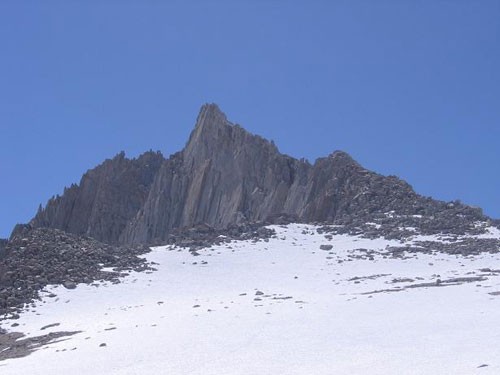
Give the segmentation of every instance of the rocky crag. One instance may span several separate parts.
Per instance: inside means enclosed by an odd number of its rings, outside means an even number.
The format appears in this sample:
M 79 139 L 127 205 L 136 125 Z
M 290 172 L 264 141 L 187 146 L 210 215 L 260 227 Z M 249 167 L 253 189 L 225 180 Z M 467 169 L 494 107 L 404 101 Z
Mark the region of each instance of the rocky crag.
M 111 243 L 117 243 L 121 234 L 128 222 L 134 218 L 139 209 L 143 206 L 156 175 L 165 159 L 160 153 L 147 152 L 136 159 L 127 159 L 123 152 L 88 172 L 82 177 L 79 185 L 74 184 L 64 190 L 63 196 L 55 196 L 48 202 L 44 209 L 40 207 L 37 214 L 30 224 L 35 228 L 43 227 L 59 229 L 74 234 L 90 236 L 100 241 Z
M 447 203 L 420 196 L 414 192 L 410 185 L 394 176 L 383 176 L 365 169 L 344 152 L 337 151 L 313 164 L 280 153 L 274 144 L 230 122 L 214 103 L 202 106 L 194 129 L 184 149 L 166 159 L 159 153 L 148 152 L 136 159 L 128 160 L 123 153 L 84 174 L 79 185 L 70 186 L 61 196 L 53 197 L 36 215 L 30 223 L 33 228 L 46 227 L 91 237 L 107 243 L 146 244 L 165 242 L 173 231 L 203 224 L 220 230 L 234 224 L 262 222 L 281 215 L 286 215 L 302 222 L 322 222 L 342 224 L 353 228 L 375 219 L 396 229 L 399 221 L 409 221 L 424 232 L 446 231 L 459 234 L 475 230 L 474 222 L 488 220 L 479 209 L 470 207 L 457 202 Z

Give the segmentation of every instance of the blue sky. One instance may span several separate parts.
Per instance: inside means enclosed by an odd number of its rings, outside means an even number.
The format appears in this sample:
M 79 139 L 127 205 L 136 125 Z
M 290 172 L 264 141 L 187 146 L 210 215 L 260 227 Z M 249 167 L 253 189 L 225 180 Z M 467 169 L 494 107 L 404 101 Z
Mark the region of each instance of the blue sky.
M 161 150 L 166 156 L 184 147 L 202 103 L 216 102 L 232 121 L 275 142 L 283 153 L 312 160 L 338 149 L 345 150 L 366 167 L 380 173 L 396 175 L 408 181 L 417 192 L 444 200 L 459 199 L 466 203 L 482 207 L 487 214 L 500 218 L 500 1 L 402 1 L 304 1 L 43 1 L 1 1 L 0 7 L 0 237 L 7 237 L 15 223 L 29 221 L 39 204 L 80 179 L 83 172 L 123 150 L 132 158 L 147 150 Z

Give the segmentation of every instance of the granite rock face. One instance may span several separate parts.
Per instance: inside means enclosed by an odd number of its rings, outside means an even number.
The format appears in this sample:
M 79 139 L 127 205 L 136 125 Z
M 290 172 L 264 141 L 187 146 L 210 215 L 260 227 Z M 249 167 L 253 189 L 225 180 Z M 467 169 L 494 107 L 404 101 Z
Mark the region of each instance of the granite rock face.
M 163 156 L 159 153 L 147 152 L 136 159 L 127 159 L 123 152 L 84 174 L 79 184 L 66 188 L 61 196 L 57 196 L 49 200 L 45 208 L 40 208 L 30 225 L 35 228 L 42 227 L 54 228 L 76 234 L 90 236 L 100 241 L 116 243 L 128 222 L 134 217 L 145 201 L 154 178 L 164 160 Z
M 456 202 L 451 204 L 420 196 L 405 182 L 393 176 L 386 177 L 364 169 L 345 152 L 337 151 L 325 158 L 320 158 L 313 164 L 280 153 L 274 144 L 231 123 L 214 103 L 202 106 L 194 129 L 184 149 L 167 159 L 156 153 L 150 152 L 130 161 L 121 154 L 85 174 L 80 183 L 65 190 L 64 194 L 49 201 L 45 208 L 41 209 L 29 225 L 36 227 L 48 227 L 93 237 L 101 241 L 112 243 L 157 243 L 166 240 L 173 230 L 203 224 L 218 229 L 247 222 L 265 221 L 269 218 L 284 215 L 306 222 L 325 222 L 357 225 L 393 211 L 402 217 L 424 216 L 430 220 L 424 221 L 434 229 L 442 227 L 459 228 L 461 232 L 473 228 L 474 220 L 486 220 L 480 210 Z
M 258 136 L 252 135 L 238 125 L 231 124 L 215 105 L 205 105 L 198 116 L 197 124 L 184 150 L 174 156 L 164 164 L 153 182 L 149 195 L 143 207 L 127 227 L 122 238 L 123 242 L 145 242 L 164 239 L 173 228 L 188 227 L 201 223 L 205 223 L 216 228 L 221 228 L 247 221 L 263 220 L 271 214 L 283 212 L 292 186 L 302 178 L 307 179 L 308 164 L 281 154 L 273 144 Z

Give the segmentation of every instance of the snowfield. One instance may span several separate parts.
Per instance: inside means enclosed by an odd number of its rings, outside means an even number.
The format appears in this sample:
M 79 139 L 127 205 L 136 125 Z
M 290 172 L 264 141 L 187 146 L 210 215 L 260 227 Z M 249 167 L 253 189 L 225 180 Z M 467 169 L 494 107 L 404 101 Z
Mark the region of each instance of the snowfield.
M 25 357 L 0 361 L 0 374 L 108 374 L 112 375 L 153 374 L 196 375 L 315 374 L 500 374 L 500 253 L 466 257 L 443 254 L 405 254 L 401 259 L 384 255 L 386 246 L 401 246 L 401 242 L 382 239 L 373 240 L 338 234 L 329 239 L 312 225 L 292 224 L 287 226 L 272 226 L 278 234 L 267 242 L 240 241 L 198 250 L 199 256 L 194 256 L 187 250 L 170 246 L 154 248 L 146 257 L 157 270 L 149 273 L 130 273 L 120 284 L 102 283 L 97 286 L 80 284 L 74 291 L 59 287 L 48 288 L 42 301 L 21 315 L 19 320 L 2 322 L 2 328 L 34 337 L 60 331 L 82 331 L 74 335 L 49 344 Z M 332 249 L 322 250 L 319 245 L 332 245 Z M 500 234 L 491 229 L 490 235 L 497 238 Z

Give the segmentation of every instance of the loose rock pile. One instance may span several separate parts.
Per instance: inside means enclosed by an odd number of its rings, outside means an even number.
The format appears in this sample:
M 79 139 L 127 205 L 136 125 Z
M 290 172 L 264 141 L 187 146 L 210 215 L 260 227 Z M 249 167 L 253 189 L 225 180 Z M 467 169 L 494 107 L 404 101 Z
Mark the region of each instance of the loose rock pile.
M 120 247 L 103 244 L 93 239 L 74 235 L 54 229 L 39 228 L 32 230 L 28 230 L 13 238 L 5 247 L 3 256 L 0 260 L 0 317 L 16 317 L 16 313 L 22 309 L 24 304 L 28 304 L 39 298 L 39 292 L 48 285 L 55 284 L 61 284 L 68 288 L 75 288 L 77 283 L 91 283 L 97 280 L 105 280 L 117 282 L 123 271 L 129 270 L 142 271 L 150 268 L 145 260 L 137 256 L 148 251 L 148 247 Z M 109 267 L 114 270 L 110 272 L 102 271 L 102 267 Z
M 48 285 L 62 285 L 69 289 L 75 289 L 78 283 L 90 284 L 96 281 L 110 281 L 115 283 L 130 270 L 141 271 L 153 269 L 139 255 L 149 252 L 149 248 L 145 246 L 117 246 L 104 244 L 91 238 L 75 235 L 55 229 L 41 228 L 35 229 L 25 226 L 17 230 L 17 235 L 6 244 L 0 259 L 0 318 L 16 318 L 25 305 L 32 303 L 39 298 L 39 292 Z M 189 248 L 194 254 L 197 249 L 234 240 L 252 239 L 256 241 L 267 239 L 276 234 L 273 230 L 263 227 L 264 223 L 233 225 L 225 231 L 217 230 L 207 225 L 200 225 L 184 230 L 178 230 L 171 234 L 167 243 Z M 103 271 L 103 268 L 111 269 L 114 271 Z
M 439 235 L 444 241 L 415 241 L 412 245 L 394 246 L 387 249 L 387 253 L 393 257 L 402 257 L 406 252 L 428 254 L 436 252 L 465 256 L 483 253 L 500 253 L 500 238 L 488 238 L 466 237 L 467 236 L 475 236 L 486 233 L 486 227 L 498 227 L 498 223 L 492 220 L 483 222 L 467 220 L 459 215 L 455 221 L 452 217 L 440 217 L 393 215 L 380 215 L 371 218 L 370 222 L 360 223 L 354 220 L 344 224 L 324 224 L 317 230 L 331 240 L 333 235 L 343 234 L 356 235 L 366 238 L 374 239 L 382 237 L 389 240 L 409 241 L 417 235 Z
M 424 253 L 431 254 L 435 252 L 446 253 L 446 254 L 467 256 L 472 255 L 477 255 L 483 253 L 496 253 L 500 252 L 500 239 L 488 238 L 467 238 L 456 242 L 446 243 L 435 241 L 418 241 L 412 246 L 391 247 L 386 249 L 388 254 L 389 254 L 393 257 L 402 257 L 406 253 Z
M 220 230 L 214 228 L 206 224 L 197 225 L 191 228 L 176 230 L 171 233 L 166 241 L 167 244 L 174 244 L 178 246 L 188 248 L 193 251 L 203 248 L 228 242 L 235 240 L 252 240 L 256 241 L 269 239 L 276 234 L 275 231 L 265 227 L 270 222 L 257 222 L 253 223 L 247 223 L 239 225 L 233 225 L 226 229 Z M 157 245 L 166 244 L 164 242 Z
M 444 211 L 434 215 L 398 215 L 391 212 L 387 213 L 375 213 L 365 217 L 361 216 L 336 220 L 333 225 L 325 223 L 321 231 L 332 234 L 340 234 L 361 235 L 366 238 L 376 238 L 383 237 L 387 239 L 393 239 L 404 240 L 417 234 L 428 235 L 445 234 L 452 238 L 457 236 L 470 235 L 477 235 L 486 233 L 486 227 L 491 226 L 495 226 L 500 227 L 495 221 L 491 220 L 484 221 L 484 218 L 471 216 L 471 210 L 468 215 L 462 214 L 451 206 L 450 211 Z

